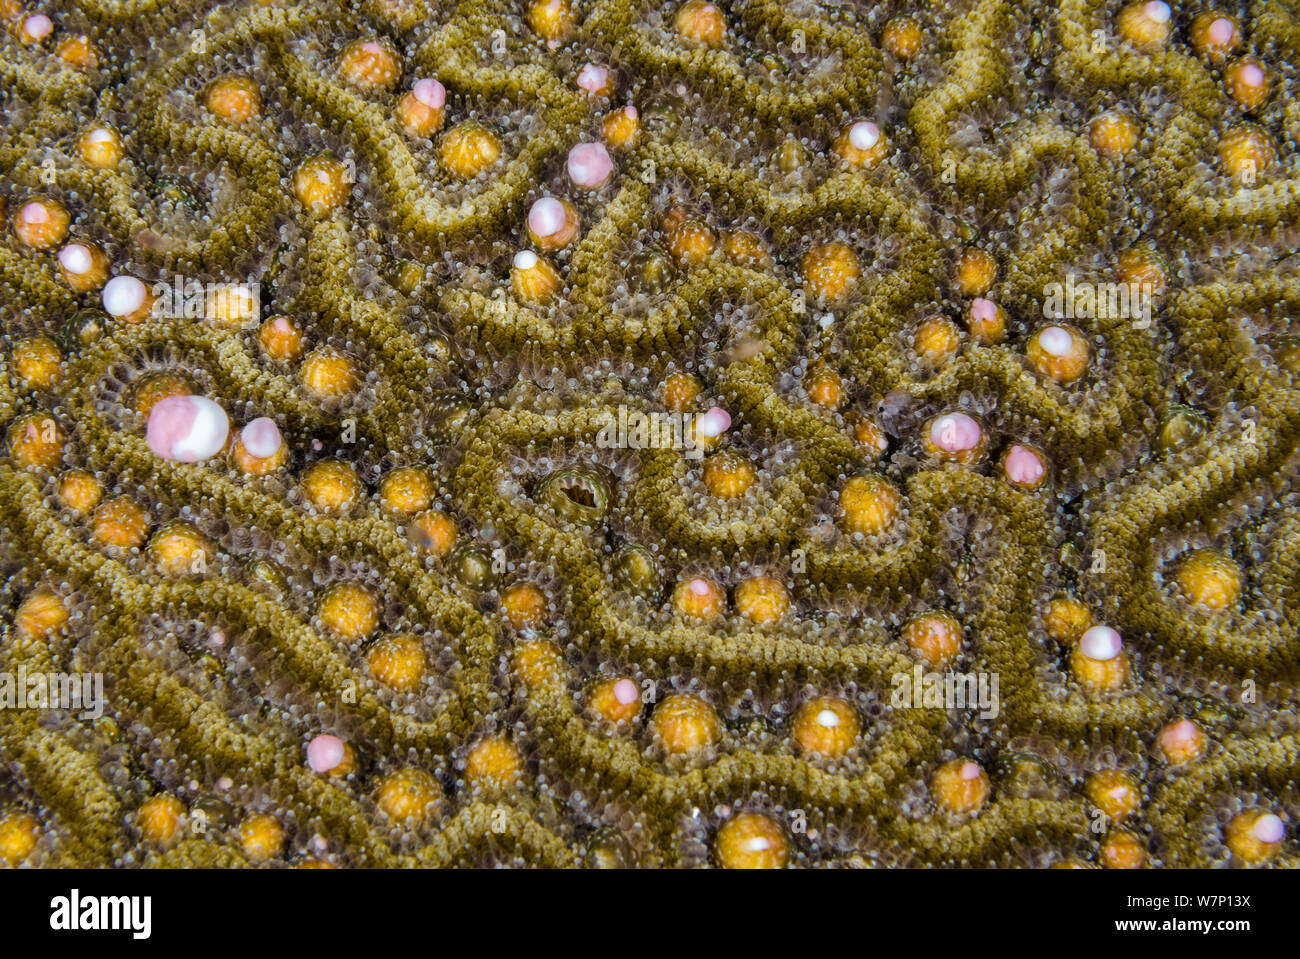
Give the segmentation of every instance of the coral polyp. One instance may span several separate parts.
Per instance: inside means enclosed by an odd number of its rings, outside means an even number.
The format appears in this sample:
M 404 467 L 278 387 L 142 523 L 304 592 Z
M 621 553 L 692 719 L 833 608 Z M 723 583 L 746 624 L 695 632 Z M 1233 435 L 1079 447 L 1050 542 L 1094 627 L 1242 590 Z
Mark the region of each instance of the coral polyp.
M 40 0 L 1 8 L 0 248 L 0 864 L 22 867 L 871 867 L 1296 867 L 1300 810 L 1300 254 L 1300 22 L 1290 4 L 963 0 L 956 3 L 564 0 L 430 4 L 405 0 Z M 51 697 L 10 697 L 17 673 L 68 678 Z

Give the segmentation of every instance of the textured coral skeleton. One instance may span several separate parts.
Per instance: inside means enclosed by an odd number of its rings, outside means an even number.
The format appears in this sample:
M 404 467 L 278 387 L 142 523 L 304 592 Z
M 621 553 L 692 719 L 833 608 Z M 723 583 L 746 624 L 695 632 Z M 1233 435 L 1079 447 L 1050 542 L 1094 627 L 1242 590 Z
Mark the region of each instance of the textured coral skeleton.
M 1299 807 L 1300 562 L 1297 236 L 1300 231 L 1300 19 L 1292 2 L 1114 3 L 515 0 L 313 2 L 1 1 L 0 427 L 0 675 L 102 675 L 103 715 L 53 705 L 0 708 L 0 862 L 16 866 L 1295 866 Z M 997 708 L 897 696 L 900 679 L 997 678 Z M 1045 315 L 1043 302 L 1065 283 L 1082 291 L 1143 284 L 1149 316 L 1072 300 L 1070 315 Z M 151 308 L 189 287 L 227 291 L 195 315 Z M 679 417 L 671 442 L 630 441 L 623 423 Z

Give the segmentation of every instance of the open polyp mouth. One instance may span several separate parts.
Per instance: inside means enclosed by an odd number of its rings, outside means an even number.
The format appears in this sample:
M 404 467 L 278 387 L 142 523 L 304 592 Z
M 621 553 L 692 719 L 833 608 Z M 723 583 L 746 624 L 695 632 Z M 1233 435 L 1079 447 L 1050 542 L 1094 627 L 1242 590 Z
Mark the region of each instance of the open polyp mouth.
M 558 491 L 575 504 L 585 509 L 592 510 L 599 508 L 597 491 L 592 483 L 584 478 L 579 477 L 567 479 L 558 484 Z
M 539 499 L 547 503 L 560 515 L 571 520 L 592 522 L 601 519 L 608 507 L 610 499 L 610 482 L 594 468 L 578 466 L 569 468 L 553 474 L 543 481 L 539 490 Z

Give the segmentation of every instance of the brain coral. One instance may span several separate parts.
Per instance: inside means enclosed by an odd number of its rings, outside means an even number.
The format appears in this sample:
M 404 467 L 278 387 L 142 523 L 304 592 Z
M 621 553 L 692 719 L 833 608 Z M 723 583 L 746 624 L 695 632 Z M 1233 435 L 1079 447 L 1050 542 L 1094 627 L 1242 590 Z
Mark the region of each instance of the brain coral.
M 1300 228 L 1300 20 L 1292 3 L 713 0 L 312 0 L 0 0 L 0 214 L 0 861 L 21 866 L 1146 866 L 1297 865 L 1300 644 L 1300 289 L 1296 251 Z

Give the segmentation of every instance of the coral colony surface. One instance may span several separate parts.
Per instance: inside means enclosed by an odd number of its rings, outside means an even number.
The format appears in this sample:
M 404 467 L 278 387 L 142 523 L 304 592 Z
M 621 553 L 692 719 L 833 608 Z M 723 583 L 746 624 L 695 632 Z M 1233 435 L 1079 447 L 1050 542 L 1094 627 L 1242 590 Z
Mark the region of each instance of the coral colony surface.
M 0 191 L 5 231 L 0 247 L 0 861 L 12 866 L 1206 867 L 1298 864 L 1300 670 L 1300 278 L 1300 17 L 1291 1 L 1222 3 L 516 0 L 194 0 L 0 0 Z

